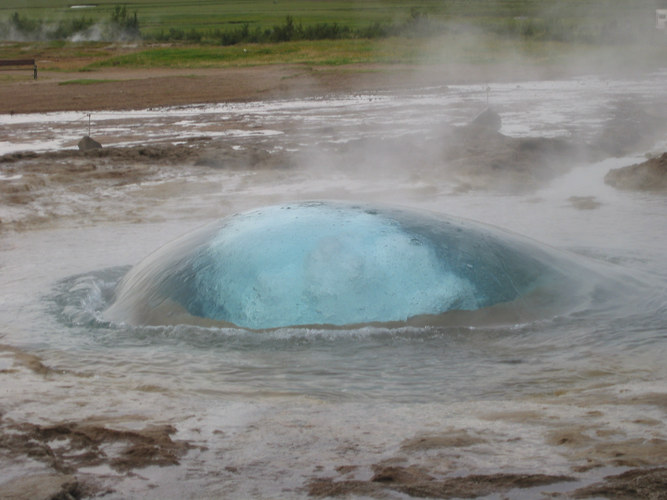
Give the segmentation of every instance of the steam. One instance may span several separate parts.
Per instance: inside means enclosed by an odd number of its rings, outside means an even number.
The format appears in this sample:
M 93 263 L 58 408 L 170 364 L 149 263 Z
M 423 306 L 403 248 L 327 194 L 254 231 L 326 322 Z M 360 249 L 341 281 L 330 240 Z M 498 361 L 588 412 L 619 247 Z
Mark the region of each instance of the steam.
M 74 32 L 65 37 L 66 41 L 75 42 L 108 41 L 117 41 L 121 42 L 138 40 L 140 37 L 136 32 L 122 28 L 109 21 L 101 21 Z M 45 22 L 38 24 L 35 29 L 28 31 L 22 30 L 11 24 L 0 24 L 0 37 L 5 40 L 19 42 L 48 41 L 61 39 L 60 33 L 63 32 L 62 24 L 57 22 Z
M 67 40 L 73 42 L 96 41 L 133 41 L 141 38 L 136 12 L 132 15 L 128 14 L 125 6 L 118 6 L 112 11 L 111 16 L 107 19 L 97 21 L 86 17 L 44 21 L 40 20 L 35 20 L 22 16 L 17 12 L 11 15 L 7 21 L 0 23 L 0 39 L 22 42 L 60 40 Z
M 115 24 L 110 22 L 99 22 L 82 31 L 75 33 L 68 38 L 68 41 L 75 42 L 108 41 L 126 42 L 138 40 L 140 37 L 135 31 L 121 28 Z
M 541 9 L 507 12 L 509 2 L 480 2 L 479 16 L 459 17 L 437 24 L 437 35 L 429 35 L 414 45 L 424 49 L 410 76 L 406 77 L 406 70 L 386 72 L 386 80 L 397 79 L 386 88 L 435 88 L 437 92 L 456 94 L 456 84 L 479 82 L 479 93 L 462 95 L 468 113 L 448 122 L 433 115 L 430 130 L 397 130 L 387 123 L 375 122 L 369 117 L 357 139 L 337 143 L 335 126 L 323 127 L 322 137 L 331 137 L 331 142 L 323 140 L 301 155 L 298 165 L 312 169 L 314 164 L 324 174 L 343 171 L 356 178 L 373 179 L 393 178 L 398 187 L 401 183 L 452 185 L 454 191 L 489 190 L 507 193 L 527 193 L 541 188 L 575 168 L 614 157 L 645 153 L 667 133 L 666 95 L 640 97 L 631 92 L 618 96 L 618 103 L 599 100 L 579 104 L 591 113 L 578 122 L 566 123 L 557 135 L 545 136 L 543 123 L 535 120 L 519 133 L 505 126 L 508 117 L 531 113 L 534 99 L 508 104 L 495 96 L 509 84 L 557 79 L 585 81 L 586 76 L 597 75 L 603 79 L 628 78 L 664 67 L 664 56 L 667 51 L 667 35 L 655 29 L 655 6 L 653 2 L 641 1 L 633 6 L 605 3 L 603 7 L 598 3 L 540 3 Z M 502 124 L 497 129 L 473 124 L 476 115 L 487 109 L 495 114 Z M 413 13 L 414 22 L 423 26 L 436 26 L 432 13 Z M 476 101 L 476 110 L 470 114 L 470 101 Z M 377 127 L 377 134 L 368 134 L 368 128 Z M 426 116 L 434 111 L 425 109 Z

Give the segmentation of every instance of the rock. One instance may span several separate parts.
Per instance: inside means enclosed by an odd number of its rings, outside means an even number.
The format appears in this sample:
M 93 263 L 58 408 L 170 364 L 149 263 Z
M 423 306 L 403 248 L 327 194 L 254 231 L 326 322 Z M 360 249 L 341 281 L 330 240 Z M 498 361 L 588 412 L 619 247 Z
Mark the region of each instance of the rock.
M 592 210 L 598 208 L 602 205 L 594 196 L 572 196 L 568 198 L 568 200 L 573 208 L 581 210 Z
M 657 192 L 663 192 L 667 193 L 667 152 L 658 157 L 653 158 L 642 163 L 611 170 L 607 173 L 604 179 L 605 183 L 618 189 Z
M 38 474 L 29 476 L 20 477 L 0 485 L 1 497 L 7 500 L 45 500 L 75 498 L 80 498 L 79 491 L 79 485 L 76 479 L 72 475 L 49 474 Z
M 475 129 L 491 132 L 497 132 L 501 129 L 502 121 L 500 115 L 492 109 L 487 107 L 485 110 L 480 113 L 472 120 L 468 126 Z
M 498 191 L 515 193 L 537 188 L 581 163 L 585 163 L 597 157 L 586 144 L 575 139 L 555 137 L 510 137 L 486 128 L 469 125 L 455 128 L 452 133 L 442 139 L 442 162 L 459 176 L 465 176 L 464 181 L 474 189 L 492 189 Z
M 630 499 L 635 498 L 658 499 L 664 499 L 667 486 L 667 468 L 662 467 L 653 469 L 634 469 L 628 470 L 618 475 L 610 476 L 606 476 L 603 482 L 597 483 L 574 491 L 572 498 L 601 498 Z
M 85 136 L 79 141 L 78 146 L 79 150 L 84 151 L 103 148 L 101 144 L 88 136 Z

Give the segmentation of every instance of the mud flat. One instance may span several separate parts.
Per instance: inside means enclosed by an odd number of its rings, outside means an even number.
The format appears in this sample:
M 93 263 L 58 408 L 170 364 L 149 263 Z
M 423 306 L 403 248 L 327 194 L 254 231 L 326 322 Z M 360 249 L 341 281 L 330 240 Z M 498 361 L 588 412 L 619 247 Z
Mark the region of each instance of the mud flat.
M 356 76 L 341 76 L 336 85 L 320 85 L 329 76 L 273 67 L 284 97 L 301 84 L 320 98 L 109 113 L 92 126 L 103 148 L 82 152 L 75 149 L 88 124 L 79 114 L 5 115 L 6 152 L 0 159 L 0 289 L 0 387 L 4 388 L 0 411 L 0 490 L 11 498 L 258 498 L 289 497 L 453 498 L 485 496 L 516 498 L 664 498 L 667 448 L 664 337 L 665 219 L 661 196 L 640 196 L 603 185 L 608 168 L 636 163 L 647 150 L 643 139 L 664 135 L 650 113 L 630 113 L 644 133 L 622 138 L 624 108 L 608 104 L 619 95 L 632 97 L 648 109 L 660 109 L 665 75 L 644 82 L 591 80 L 500 84 L 490 93 L 500 116 L 470 123 L 486 103 L 485 86 L 434 89 L 398 97 L 380 92 L 336 99 L 320 97 L 328 91 L 383 88 L 381 78 L 370 71 L 364 88 Z M 627 272 L 629 289 L 600 290 L 575 314 L 499 327 L 402 330 L 285 331 L 263 337 L 242 332 L 174 327 L 139 329 L 97 320 L 121 275 L 145 255 L 205 222 L 262 205 L 322 198 L 393 203 L 479 220 L 573 251 L 573 256 Z M 95 105 L 147 106 L 139 91 L 123 102 L 112 83 L 61 85 L 44 79 L 44 109 L 95 109 Z M 155 103 L 167 104 L 168 83 L 209 82 L 213 93 L 217 70 L 196 78 L 184 74 L 134 75 L 136 79 L 164 78 Z M 60 88 L 69 98 L 47 100 L 48 88 Z M 224 91 L 201 100 L 230 98 Z M 128 83 L 148 90 L 150 80 Z
M 586 69 L 576 66 L 523 63 L 518 65 L 487 62 L 483 64 L 460 63 L 420 64 L 401 64 L 363 63 L 334 66 L 316 66 L 305 64 L 275 64 L 243 67 L 182 69 L 176 68 L 100 68 L 82 73 L 74 71 L 42 71 L 38 80 L 30 78 L 0 81 L 0 92 L 13 98 L 0 100 L 0 113 L 41 113 L 59 111 L 125 110 L 226 102 L 244 102 L 275 99 L 301 98 L 342 94 L 373 92 L 391 92 L 400 93 L 418 86 L 433 86 L 537 80 L 572 77 L 583 73 Z M 618 74 L 618 69 L 609 75 Z
M 567 476 L 553 476 L 538 474 L 509 474 L 473 475 L 439 480 L 417 467 L 405 467 L 386 465 L 374 466 L 374 474 L 369 481 L 344 480 L 340 481 L 316 480 L 309 485 L 309 495 L 316 497 L 333 497 L 355 495 L 367 495 L 380 498 L 389 492 L 401 493 L 414 498 L 475 498 L 516 489 L 531 488 L 574 480 Z
M 271 143 L 246 144 L 242 150 L 230 148 L 227 142 L 199 136 L 179 144 L 159 143 L 142 146 L 112 147 L 83 151 L 70 149 L 57 151 L 11 153 L 0 157 L 0 202 L 17 216 L 0 220 L 0 228 L 28 229 L 47 226 L 64 217 L 81 216 L 93 222 L 103 215 L 86 202 L 99 206 L 101 200 L 91 196 L 92 190 L 115 189 L 120 193 L 134 186 L 138 189 L 164 178 L 184 175 L 201 178 L 223 170 L 270 179 L 290 175 L 297 178 L 305 172 L 303 167 L 307 162 L 307 153 L 280 150 L 278 145 Z M 434 178 L 445 175 L 455 176 L 459 181 L 457 191 L 482 190 L 500 192 L 525 192 L 535 189 L 570 169 L 561 160 L 580 161 L 586 154 L 578 145 L 555 139 L 543 138 L 514 139 L 495 132 L 481 134 L 463 129 L 443 132 L 444 142 L 453 146 L 442 147 L 438 141 L 426 145 L 409 140 L 363 140 L 346 144 L 336 155 L 338 165 L 356 165 L 369 169 L 377 159 L 367 157 L 367 150 L 383 151 L 383 156 L 409 164 L 416 162 L 423 164 L 424 174 Z M 108 216 L 117 219 L 131 207 L 118 205 L 118 210 Z M 52 197 L 53 189 L 69 193 L 68 199 Z
M 440 499 L 461 498 L 476 498 L 494 494 L 521 494 L 522 490 L 527 490 L 536 497 L 589 499 L 600 498 L 629 499 L 642 498 L 659 500 L 667 497 L 667 468 L 632 469 L 617 475 L 606 476 L 603 481 L 571 491 L 568 486 L 577 480 L 573 477 L 538 474 L 513 474 L 469 475 L 446 479 L 437 479 L 417 467 L 405 467 L 380 464 L 374 467 L 374 474 L 369 481 L 320 479 L 311 481 L 309 488 L 309 495 L 316 498 L 343 497 L 358 495 L 380 498 L 391 493 L 399 493 L 412 498 L 436 498 Z M 565 493 L 540 491 L 539 489 L 554 485 L 571 492 Z M 351 468 L 347 468 L 342 472 L 349 472 Z
M 11 81 L 0 82 L 0 91 L 13 99 L 0 101 L 0 113 L 38 113 L 60 111 L 122 110 L 226 102 L 241 102 L 298 97 L 308 97 L 371 91 L 401 91 L 419 85 L 437 85 L 484 81 L 505 81 L 516 77 L 516 73 L 503 72 L 494 66 L 452 65 L 430 67 L 395 64 L 359 64 L 334 68 L 278 64 L 265 66 L 210 69 L 121 69 L 107 68 L 84 74 L 72 72 L 41 72 L 39 80 Z M 541 75 L 541 71 L 525 71 L 525 77 Z M 94 79 L 94 83 L 86 83 L 85 78 Z

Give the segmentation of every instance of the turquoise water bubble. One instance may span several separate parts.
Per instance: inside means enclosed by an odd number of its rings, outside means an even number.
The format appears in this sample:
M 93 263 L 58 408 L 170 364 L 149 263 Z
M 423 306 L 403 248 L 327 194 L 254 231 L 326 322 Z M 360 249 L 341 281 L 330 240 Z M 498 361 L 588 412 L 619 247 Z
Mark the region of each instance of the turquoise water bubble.
M 163 324 L 213 321 L 253 329 L 306 325 L 346 325 L 372 323 L 403 322 L 416 317 L 441 314 L 450 311 L 471 311 L 513 301 L 533 291 L 547 280 L 559 275 L 553 257 L 526 241 L 471 222 L 396 208 L 333 202 L 302 202 L 262 208 L 226 218 L 165 247 L 134 268 L 119 286 L 115 302 L 106 314 L 115 321 L 139 324 Z

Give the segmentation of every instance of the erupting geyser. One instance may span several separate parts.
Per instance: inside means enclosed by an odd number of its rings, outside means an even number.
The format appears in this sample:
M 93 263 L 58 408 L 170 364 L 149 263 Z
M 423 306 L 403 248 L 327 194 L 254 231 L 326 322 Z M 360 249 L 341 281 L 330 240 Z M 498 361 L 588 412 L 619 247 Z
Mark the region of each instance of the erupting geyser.
M 251 329 L 262 329 L 300 325 L 344 325 L 377 322 L 404 322 L 417 317 L 436 317 L 448 311 L 470 311 L 517 300 L 545 288 L 563 278 L 562 268 L 552 253 L 516 237 L 474 223 L 398 209 L 332 202 L 305 202 L 269 207 L 231 216 L 166 246 L 135 267 L 119 285 L 114 303 L 105 314 L 109 320 L 134 324 L 206 323 L 230 324 Z

